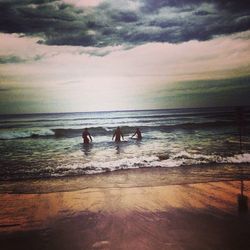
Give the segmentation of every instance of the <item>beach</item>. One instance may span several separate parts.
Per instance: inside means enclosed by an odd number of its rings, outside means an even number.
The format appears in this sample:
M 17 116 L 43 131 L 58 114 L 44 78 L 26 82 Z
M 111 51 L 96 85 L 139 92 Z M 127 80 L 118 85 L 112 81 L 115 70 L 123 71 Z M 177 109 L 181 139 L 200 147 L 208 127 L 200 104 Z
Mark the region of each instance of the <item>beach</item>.
M 0 0 L 0 224 L 0 250 L 250 250 L 250 55 L 250 1 L 135 0 Z
M 242 145 L 240 149 L 238 127 L 235 121 L 235 110 L 231 108 L 197 108 L 199 109 L 142 110 L 111 112 L 63 113 L 54 113 L 0 116 L 0 149 L 1 153 L 0 170 L 0 245 L 4 250 L 29 249 L 73 250 L 104 249 L 120 250 L 201 249 L 250 249 L 250 236 L 249 232 L 250 218 L 248 213 L 239 212 L 238 196 L 244 183 L 242 199 L 246 206 L 245 197 L 250 197 L 250 173 L 249 168 L 250 156 L 249 152 L 250 148 L 249 126 L 245 126 L 242 135 Z M 89 144 L 84 144 L 81 137 L 83 129 L 87 127 L 94 141 Z M 112 141 L 112 134 L 118 126 L 124 135 L 124 141 L 118 142 Z M 142 133 L 142 141 L 131 138 L 137 127 Z M 249 108 L 246 108 L 246 116 L 249 121 Z
M 121 171 L 75 178 L 66 178 L 46 180 L 34 180 L 19 182 L 0 182 L 0 241 L 1 249 L 153 249 L 249 249 L 250 245 L 249 229 L 250 223 L 250 217 L 248 212 L 239 212 L 238 202 L 242 181 L 239 177 L 233 180 L 203 181 L 195 183 L 187 178 L 186 183 L 178 184 L 164 182 L 164 177 L 168 172 L 163 169 L 139 169 L 133 170 Z M 248 206 L 249 208 L 250 185 L 250 179 L 243 180 L 244 188 L 244 196 L 248 196 Z

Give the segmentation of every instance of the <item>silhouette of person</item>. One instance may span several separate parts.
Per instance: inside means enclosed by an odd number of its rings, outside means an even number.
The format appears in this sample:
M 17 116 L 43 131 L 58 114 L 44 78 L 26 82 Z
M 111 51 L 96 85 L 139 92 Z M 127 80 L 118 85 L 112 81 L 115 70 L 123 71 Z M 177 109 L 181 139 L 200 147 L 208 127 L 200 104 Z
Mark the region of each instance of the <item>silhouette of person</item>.
M 121 127 L 117 127 L 117 128 L 114 133 L 112 139 L 113 140 L 115 136 L 115 142 L 120 142 L 121 141 L 121 137 L 124 141 L 124 137 L 122 132 L 120 128 Z
M 92 138 L 90 134 L 91 133 L 89 133 L 87 128 L 85 128 L 82 134 L 82 136 L 84 144 L 89 144 L 90 140 L 91 140 L 92 143 Z
M 140 129 L 138 128 L 137 127 L 135 132 L 133 136 L 132 134 L 132 139 L 136 134 L 137 136 L 137 140 L 141 140 L 142 139 L 142 135 Z

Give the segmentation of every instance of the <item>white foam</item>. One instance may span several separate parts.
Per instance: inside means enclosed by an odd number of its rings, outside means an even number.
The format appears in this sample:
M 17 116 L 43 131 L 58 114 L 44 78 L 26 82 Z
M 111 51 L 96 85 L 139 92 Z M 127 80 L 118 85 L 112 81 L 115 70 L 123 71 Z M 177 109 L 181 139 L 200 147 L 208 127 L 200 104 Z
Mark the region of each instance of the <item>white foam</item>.
M 243 154 L 239 154 L 229 157 L 223 158 L 221 159 L 221 163 L 237 163 L 235 164 L 242 163 L 250 163 L 250 153 L 245 153 Z
M 248 153 L 238 154 L 231 156 L 224 156 L 213 154 L 213 155 L 193 154 L 189 153 L 185 151 L 181 151 L 181 152 L 176 154 L 173 158 L 173 160 L 177 159 L 182 159 L 183 164 L 187 164 L 189 165 L 193 164 L 218 163 L 233 163 L 237 164 L 244 163 L 250 163 L 250 154 Z M 175 162 L 180 162 L 178 160 Z M 179 165 L 178 163 L 176 164 Z
M 81 164 L 79 163 L 74 163 L 74 164 L 58 166 L 56 169 L 65 173 L 65 174 L 72 173 L 76 174 L 80 172 L 87 174 L 93 174 L 112 171 L 126 169 L 134 169 L 144 167 L 158 167 L 169 168 L 182 166 L 189 165 L 197 165 L 213 163 L 232 163 L 236 164 L 243 163 L 250 163 L 250 154 L 248 153 L 233 155 L 235 156 L 224 157 L 217 155 L 211 155 L 193 154 L 183 151 L 164 160 L 160 160 L 158 156 L 143 156 L 139 157 L 127 158 L 103 162 L 97 161 L 93 161 L 86 163 Z
M 15 139 L 28 138 L 32 137 L 33 135 L 42 136 L 47 136 L 55 134 L 50 130 L 49 129 L 45 129 L 27 130 L 23 129 L 7 130 L 4 129 L 0 131 L 0 139 L 3 140 Z

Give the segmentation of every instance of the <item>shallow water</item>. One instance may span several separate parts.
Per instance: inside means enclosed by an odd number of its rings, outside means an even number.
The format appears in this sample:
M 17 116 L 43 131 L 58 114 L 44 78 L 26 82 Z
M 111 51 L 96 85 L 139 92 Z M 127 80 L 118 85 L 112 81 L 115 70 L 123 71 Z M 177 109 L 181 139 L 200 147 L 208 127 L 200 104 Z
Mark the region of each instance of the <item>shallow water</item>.
M 236 113 L 235 108 L 204 108 L 198 109 L 161 110 L 139 111 L 105 112 L 79 113 L 45 114 L 16 115 L 0 116 L 0 150 L 1 154 L 0 167 L 0 179 L 5 180 L 58 177 L 63 176 L 77 176 L 85 174 L 92 174 L 124 169 L 131 169 L 143 167 L 174 167 L 202 165 L 204 169 L 214 163 L 219 164 L 243 164 L 250 163 L 250 135 L 249 130 L 250 109 L 245 107 L 244 118 L 245 122 L 242 127 L 242 149 L 240 153 L 239 138 L 239 120 Z M 114 129 L 120 125 L 125 137 L 125 142 L 117 143 L 111 141 Z M 93 143 L 87 146 L 82 144 L 81 132 L 86 126 L 93 137 Z M 143 138 L 141 142 L 130 139 L 137 126 L 141 129 Z

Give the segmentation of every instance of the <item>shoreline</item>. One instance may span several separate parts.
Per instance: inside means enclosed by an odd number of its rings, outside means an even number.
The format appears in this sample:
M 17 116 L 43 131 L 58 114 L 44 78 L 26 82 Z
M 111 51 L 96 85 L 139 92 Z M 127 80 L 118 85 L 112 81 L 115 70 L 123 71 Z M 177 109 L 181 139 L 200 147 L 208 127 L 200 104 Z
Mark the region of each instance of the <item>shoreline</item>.
M 211 164 L 210 166 L 198 165 L 189 165 L 181 167 L 168 168 L 158 167 L 151 168 L 145 167 L 134 169 L 127 169 L 105 172 L 97 174 L 92 174 L 76 176 L 69 176 L 33 179 L 13 180 L 4 180 L 0 181 L 0 194 L 42 194 L 60 192 L 64 192 L 79 191 L 88 188 L 121 188 L 144 187 L 150 187 L 174 185 L 180 185 L 206 183 L 210 182 L 231 181 L 250 180 L 250 164 Z
M 0 244 L 5 250 L 28 249 L 68 250 L 97 249 L 127 250 L 134 249 L 141 250 L 190 249 L 250 249 L 250 216 L 249 211 L 240 212 L 238 198 L 241 193 L 242 180 L 210 181 L 198 183 L 180 184 L 168 183 L 174 175 L 168 176 L 169 171 L 158 169 L 140 169 L 109 173 L 93 176 L 55 180 L 45 180 L 38 182 L 13 183 L 5 189 L 13 192 L 4 192 L 0 184 Z M 248 197 L 247 204 L 250 209 L 250 179 L 244 181 L 244 197 Z M 194 172 L 183 171 L 183 178 Z M 148 185 L 138 186 L 143 183 Z

